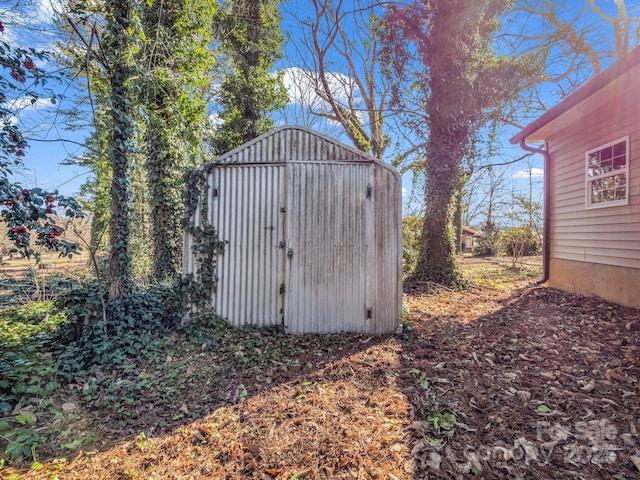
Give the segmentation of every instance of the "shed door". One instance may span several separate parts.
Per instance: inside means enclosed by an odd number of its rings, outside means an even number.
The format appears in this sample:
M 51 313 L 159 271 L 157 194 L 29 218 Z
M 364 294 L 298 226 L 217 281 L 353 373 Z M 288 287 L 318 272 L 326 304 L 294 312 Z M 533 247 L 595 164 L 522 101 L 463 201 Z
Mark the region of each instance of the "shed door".
M 367 240 L 366 221 L 367 213 L 373 208 L 367 198 L 370 169 L 369 164 L 303 163 L 292 162 L 287 165 L 287 234 L 286 286 L 284 323 L 288 332 L 311 332 L 364 331 L 368 314 L 366 301 Z
M 284 281 L 285 249 L 281 242 L 284 237 L 284 214 L 285 200 L 284 195 L 285 167 L 281 165 L 240 165 L 217 168 L 212 171 L 210 181 L 211 224 L 217 226 L 219 239 L 228 241 L 223 254 L 217 256 L 217 273 L 218 279 L 213 305 L 215 311 L 236 326 L 251 324 L 260 326 L 281 324 L 283 312 L 283 293 L 280 288 Z

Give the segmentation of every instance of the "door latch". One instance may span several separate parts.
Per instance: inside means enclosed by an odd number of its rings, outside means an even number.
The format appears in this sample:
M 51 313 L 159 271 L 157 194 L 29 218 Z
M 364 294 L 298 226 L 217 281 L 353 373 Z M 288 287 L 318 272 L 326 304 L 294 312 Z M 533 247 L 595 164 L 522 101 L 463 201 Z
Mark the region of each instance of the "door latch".
M 291 248 L 289 248 L 287 252 L 287 257 L 292 258 L 294 254 L 294 250 Z

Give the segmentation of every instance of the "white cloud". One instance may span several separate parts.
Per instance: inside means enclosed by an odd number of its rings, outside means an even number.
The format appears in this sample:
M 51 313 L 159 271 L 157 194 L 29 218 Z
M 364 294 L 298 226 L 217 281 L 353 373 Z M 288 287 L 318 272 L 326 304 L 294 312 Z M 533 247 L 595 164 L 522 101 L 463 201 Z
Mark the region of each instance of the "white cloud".
M 407 197 L 408 195 L 408 190 L 404 187 L 402 187 L 402 197 Z
M 10 107 L 13 111 L 29 109 L 32 110 L 37 110 L 49 107 L 53 105 L 50 99 L 46 98 L 34 99 L 30 97 L 19 97 L 19 98 L 12 100 L 6 102 Z
M 215 114 L 211 114 L 208 116 L 208 120 L 210 127 L 214 130 L 220 127 L 223 123 L 223 121 L 221 117 L 217 113 Z
M 38 20 L 43 23 L 52 23 L 55 13 L 62 11 L 62 2 L 59 0 L 39 0 L 37 3 L 37 7 L 36 12 Z
M 544 170 L 539 168 L 530 168 L 532 169 L 522 170 L 518 171 L 512 175 L 512 178 L 522 178 L 539 177 L 543 177 L 544 175 Z
M 291 102 L 302 105 L 315 110 L 324 111 L 329 111 L 329 104 L 317 93 L 323 90 L 321 80 L 316 72 L 306 71 L 297 67 L 282 69 L 283 75 L 283 82 L 288 93 Z M 350 97 L 355 99 L 355 103 L 358 103 L 359 96 L 357 91 L 357 87 L 353 79 L 339 72 L 328 72 L 326 76 L 328 87 L 333 97 L 336 101 L 346 103 Z
M 322 101 L 316 93 L 316 88 L 317 80 L 311 72 L 307 72 L 297 67 L 283 69 L 283 83 L 288 93 L 291 102 L 304 105 L 315 105 Z

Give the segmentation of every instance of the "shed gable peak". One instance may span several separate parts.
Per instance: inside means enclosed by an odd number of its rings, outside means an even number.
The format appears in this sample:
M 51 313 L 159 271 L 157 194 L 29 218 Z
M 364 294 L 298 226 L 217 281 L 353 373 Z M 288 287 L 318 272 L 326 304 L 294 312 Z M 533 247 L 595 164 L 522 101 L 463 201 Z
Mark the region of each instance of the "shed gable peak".
M 223 164 L 263 164 L 326 161 L 324 162 L 368 163 L 379 162 L 376 158 L 338 141 L 332 139 L 305 127 L 293 126 L 283 126 L 270 131 L 224 154 L 210 162 L 211 166 Z

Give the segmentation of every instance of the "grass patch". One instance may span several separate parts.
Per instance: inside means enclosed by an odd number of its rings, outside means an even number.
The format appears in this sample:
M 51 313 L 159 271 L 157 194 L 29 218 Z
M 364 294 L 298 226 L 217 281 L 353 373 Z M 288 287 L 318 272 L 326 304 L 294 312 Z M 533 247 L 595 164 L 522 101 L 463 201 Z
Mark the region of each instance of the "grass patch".
M 476 285 L 485 286 L 502 289 L 507 289 L 512 287 L 514 283 L 520 282 L 535 281 L 542 277 L 542 258 L 538 256 L 536 257 L 525 257 L 513 267 L 511 257 L 474 257 L 465 255 L 458 257 L 459 265 L 464 277 Z

